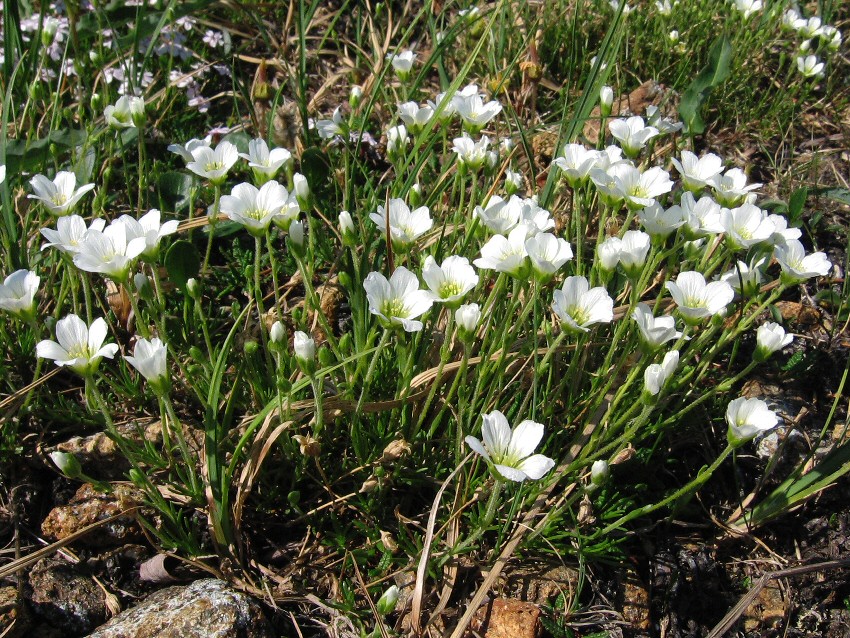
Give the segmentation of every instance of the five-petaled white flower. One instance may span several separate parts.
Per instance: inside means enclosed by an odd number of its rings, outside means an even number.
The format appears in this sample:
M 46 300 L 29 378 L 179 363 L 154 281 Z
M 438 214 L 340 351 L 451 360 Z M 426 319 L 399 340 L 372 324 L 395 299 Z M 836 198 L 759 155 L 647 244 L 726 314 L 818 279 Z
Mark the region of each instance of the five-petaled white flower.
M 458 305 L 464 296 L 478 284 L 479 278 L 474 269 L 466 258 L 458 256 L 448 256 L 440 266 L 430 254 L 425 260 L 422 271 L 422 276 L 430 291 L 433 301 L 445 303 L 450 307 Z
M 712 185 L 717 200 L 722 206 L 730 208 L 740 205 L 751 192 L 760 188 L 763 184 L 759 183 L 747 184 L 747 176 L 740 168 L 732 168 L 717 177 L 715 181 Z
M 681 332 L 676 331 L 674 317 L 666 316 L 654 317 L 649 306 L 644 303 L 638 303 L 632 312 L 631 317 L 637 324 L 640 331 L 641 341 L 649 350 L 655 350 L 665 343 L 683 336 Z
M 117 129 L 140 127 L 144 126 L 145 116 L 145 108 L 144 101 L 141 97 L 127 96 L 126 95 L 119 98 L 115 104 L 106 106 L 104 110 L 104 115 L 106 123 L 112 128 Z
M 396 54 L 387 54 L 387 58 L 390 62 L 399 78 L 403 80 L 408 77 L 412 69 L 413 63 L 416 57 L 416 53 L 410 50 L 406 50 Z
M 614 119 L 609 122 L 609 129 L 613 137 L 619 141 L 620 145 L 628 157 L 636 157 L 646 145 L 648 141 L 659 134 L 658 129 L 653 126 L 647 126 L 643 118 L 639 116 L 635 116 L 625 119 Z
M 520 482 L 527 479 L 536 480 L 541 478 L 556 465 L 552 459 L 541 454 L 533 454 L 543 437 L 544 425 L 530 420 L 524 420 L 511 430 L 506 417 L 498 409 L 490 413 L 482 415 L 482 441 L 472 436 L 468 436 L 464 439 L 471 449 L 483 457 L 500 478 Z
M 103 318 L 97 318 L 89 328 L 83 320 L 74 314 L 70 314 L 56 323 L 56 335 L 58 342 L 50 340 L 44 340 L 39 342 L 36 347 L 36 353 L 39 358 L 53 359 L 57 366 L 67 366 L 84 376 L 89 375 L 96 371 L 100 361 L 103 357 L 112 359 L 118 350 L 118 344 L 103 344 L 108 332 L 107 324 Z
M 678 351 L 674 350 L 665 354 L 661 364 L 656 363 L 649 365 L 644 372 L 644 390 L 649 397 L 656 397 L 672 376 L 678 364 L 680 356 Z
M 128 240 L 126 225 L 120 220 L 115 220 L 101 232 L 90 228 L 73 257 L 74 264 L 83 271 L 103 274 L 119 282 L 123 283 L 128 280 L 130 270 L 135 260 L 146 249 L 147 243 L 146 236 L 136 237 Z
M 582 144 L 570 143 L 564 146 L 563 155 L 554 159 L 553 163 L 559 168 L 570 185 L 574 187 L 586 181 L 589 175 L 591 169 L 595 167 L 599 156 L 599 151 L 589 149 Z
M 774 255 L 782 270 L 781 277 L 786 284 L 797 283 L 816 276 L 826 276 L 832 267 L 831 263 L 823 252 L 818 252 L 806 255 L 802 243 L 797 240 L 791 240 L 782 245 L 777 245 L 774 249 Z
M 132 356 L 125 355 L 124 359 L 134 367 L 148 382 L 156 393 L 160 395 L 164 394 L 168 391 L 169 381 L 167 370 L 167 349 L 165 345 L 159 338 L 148 339 L 140 338 L 136 341 Z
M 756 334 L 757 347 L 753 358 L 758 362 L 764 361 L 774 353 L 789 345 L 793 340 L 793 335 L 787 334 L 782 326 L 773 322 L 768 322 L 758 327 Z
M 399 117 L 409 130 L 414 134 L 419 133 L 427 124 L 434 115 L 434 111 L 432 107 L 428 105 L 421 107 L 414 101 L 403 103 L 398 105 L 398 113 Z
M 215 185 L 221 185 L 224 181 L 230 168 L 234 165 L 239 158 L 238 149 L 232 144 L 225 140 L 219 143 L 215 149 L 201 145 L 194 148 L 191 152 L 193 160 L 187 163 L 186 167 L 199 176 L 208 180 Z
M 542 281 L 547 281 L 568 261 L 574 257 L 570 244 L 565 240 L 550 233 L 538 233 L 525 240 L 525 248 L 534 271 L 538 278 Z
M 275 148 L 270 150 L 265 140 L 261 138 L 250 140 L 248 154 L 240 153 L 239 156 L 248 161 L 248 164 L 253 170 L 255 177 L 259 177 L 265 180 L 274 178 L 278 171 L 291 161 L 292 157 L 290 151 L 284 148 Z
M 344 136 L 346 131 L 346 124 L 340 106 L 337 106 L 334 111 L 330 120 L 319 120 L 315 122 L 315 126 L 320 138 L 328 140 L 338 136 Z
M 635 279 L 639 276 L 645 264 L 647 255 L 651 246 L 651 240 L 650 236 L 642 231 L 630 230 L 624 233 L 619 249 L 619 262 L 628 277 Z
M 300 207 L 294 195 L 288 192 L 286 188 L 276 181 L 272 180 L 267 182 L 259 189 L 248 183 L 242 183 L 235 186 L 230 195 L 221 196 L 220 209 L 230 219 L 244 226 L 248 232 L 257 237 L 264 236 L 272 222 L 282 222 L 286 220 L 290 222 L 298 217 Z
M 26 321 L 34 320 L 35 314 L 35 298 L 41 278 L 33 272 L 22 268 L 8 275 L 0 286 L 0 308 Z
M 487 159 L 487 150 L 490 143 L 489 137 L 485 135 L 476 142 L 470 137 L 464 133 L 460 138 L 454 138 L 452 150 L 457 154 L 458 161 L 461 166 L 465 166 L 474 172 L 480 169 L 484 164 Z
M 481 249 L 481 256 L 472 263 L 479 268 L 494 270 L 498 272 L 505 272 L 516 278 L 521 278 L 527 275 L 527 259 L 528 255 L 524 244 L 528 236 L 526 226 L 521 224 L 512 230 L 507 237 L 500 235 L 493 235 Z
M 714 281 L 707 284 L 703 275 L 695 271 L 685 271 L 678 274 L 675 281 L 667 281 L 666 286 L 677 305 L 679 311 L 685 321 L 692 324 L 698 323 L 703 319 L 722 312 L 734 297 L 734 290 L 726 281 Z
M 730 284 L 737 293 L 747 296 L 752 296 L 758 293 L 763 278 L 762 273 L 762 267 L 768 259 L 765 257 L 761 257 L 755 256 L 749 264 L 738 260 L 735 267 L 721 275 L 720 279 Z
M 597 323 L 610 323 L 613 319 L 613 301 L 603 287 L 590 288 L 588 280 L 582 276 L 571 276 L 566 278 L 561 289 L 556 289 L 554 293 L 553 310 L 564 326 L 572 332 L 588 332 L 590 326 Z
M 775 226 L 763 210 L 753 204 L 744 202 L 741 206 L 731 209 L 725 208 L 721 209 L 720 221 L 725 233 L 725 238 L 732 250 L 745 250 L 760 243 L 770 241 L 775 230 Z
M 191 139 L 184 145 L 182 145 L 175 143 L 168 145 L 167 150 L 178 155 L 187 163 L 194 161 L 193 151 L 201 146 L 210 147 L 212 140 L 212 136 L 209 135 L 202 139 L 195 138 Z
M 763 7 L 763 0 L 732 0 L 733 5 L 736 10 L 742 14 L 744 19 L 748 18 L 754 13 L 761 10 Z
M 698 194 L 707 186 L 712 186 L 723 170 L 722 158 L 712 153 L 708 153 L 700 158 L 693 153 L 685 150 L 681 154 L 681 162 L 673 157 L 671 161 L 679 173 L 682 181 L 682 186 L 687 190 Z
M 171 220 L 160 224 L 161 214 L 158 209 L 152 209 L 138 220 L 128 215 L 122 215 L 118 221 L 124 224 L 128 242 L 138 237 L 145 237 L 145 248 L 139 257 L 144 260 L 153 262 L 159 257 L 159 243 L 162 238 L 176 232 L 179 224 L 178 220 Z
M 681 197 L 679 206 L 670 207 L 680 212 L 685 222 L 686 235 L 692 239 L 718 234 L 724 232 L 724 228 L 721 222 L 721 206 L 708 195 L 704 195 L 697 201 L 691 192 L 684 192 Z
M 656 202 L 650 206 L 643 208 L 638 214 L 638 220 L 648 234 L 652 237 L 665 238 L 685 223 L 681 207 L 677 205 L 666 209 Z
M 394 198 L 389 201 L 388 209 L 381 205 L 377 206 L 377 212 L 370 214 L 370 218 L 378 227 L 384 236 L 387 232 L 387 224 L 389 224 L 389 231 L 394 250 L 402 251 L 406 249 L 421 236 L 432 228 L 433 224 L 428 207 L 422 206 L 411 211 L 403 199 Z
M 501 112 L 502 108 L 501 104 L 494 100 L 485 103 L 481 95 L 477 93 L 469 95 L 456 95 L 454 100 L 455 104 L 455 110 L 461 118 L 466 128 L 472 132 L 478 132 L 497 115 Z
M 368 274 L 363 284 L 368 300 L 370 312 L 378 316 L 384 326 L 388 328 L 402 327 L 407 333 L 422 330 L 423 323 L 414 319 L 429 310 L 434 302 L 429 292 L 419 289 L 419 282 L 415 274 L 400 265 L 392 274 L 388 281 L 382 273 L 372 272 Z
M 823 77 L 824 73 L 824 62 L 820 61 L 816 55 L 810 55 L 806 56 L 797 56 L 796 61 L 797 67 L 800 73 L 806 78 L 816 78 Z
M 762 399 L 740 397 L 730 402 L 727 407 L 726 414 L 726 420 L 728 425 L 727 440 L 734 447 L 738 447 L 754 437 L 775 427 L 779 421 L 777 415 L 771 411 Z
M 76 176 L 73 172 L 65 171 L 60 171 L 52 181 L 40 173 L 36 175 L 29 181 L 35 193 L 31 194 L 27 198 L 40 200 L 50 213 L 56 216 L 63 216 L 69 214 L 84 195 L 96 186 L 92 183 L 83 185 L 76 189 Z
M 68 216 L 57 218 L 57 229 L 41 229 L 41 234 L 49 241 L 41 246 L 41 251 L 52 246 L 63 252 L 72 254 L 78 251 L 80 245 L 89 230 L 102 231 L 105 227 L 105 220 L 101 218 L 92 220 L 91 224 L 88 228 L 84 219 L 80 215 L 73 214 Z

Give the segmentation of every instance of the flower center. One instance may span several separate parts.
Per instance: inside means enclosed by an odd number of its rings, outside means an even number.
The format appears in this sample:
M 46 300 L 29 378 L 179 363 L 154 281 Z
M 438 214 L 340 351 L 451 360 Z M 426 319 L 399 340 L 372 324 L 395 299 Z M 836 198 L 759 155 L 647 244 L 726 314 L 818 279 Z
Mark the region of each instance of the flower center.
M 444 281 L 439 288 L 439 296 L 444 299 L 463 293 L 463 287 L 460 282 L 454 281 Z
M 402 299 L 396 298 L 385 300 L 381 307 L 381 314 L 389 318 L 395 317 L 402 318 L 406 318 L 408 312 Z

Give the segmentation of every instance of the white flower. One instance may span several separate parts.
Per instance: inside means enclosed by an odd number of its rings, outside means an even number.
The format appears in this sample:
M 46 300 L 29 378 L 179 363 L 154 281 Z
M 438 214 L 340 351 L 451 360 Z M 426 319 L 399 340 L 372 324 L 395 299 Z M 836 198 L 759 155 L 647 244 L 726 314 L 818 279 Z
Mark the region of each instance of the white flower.
M 9 274 L 0 286 L 0 308 L 26 321 L 35 318 L 35 298 L 41 278 L 31 271 L 22 269 Z
M 398 54 L 388 54 L 387 58 L 390 62 L 399 78 L 403 80 L 407 77 L 412 69 L 413 63 L 417 55 L 412 50 L 406 50 Z
M 109 328 L 103 318 L 96 319 L 89 328 L 82 319 L 72 313 L 56 323 L 56 335 L 58 342 L 47 340 L 40 341 L 36 347 L 36 353 L 39 358 L 53 359 L 57 366 L 67 366 L 84 376 L 93 373 L 97 368 L 102 357 L 113 358 L 118 349 L 118 345 L 114 344 L 103 345 Z
M 812 78 L 823 77 L 825 64 L 815 55 L 810 55 L 806 56 L 797 56 L 796 61 L 797 67 L 800 73 L 806 78 Z
M 477 93 L 470 95 L 456 95 L 454 101 L 455 109 L 468 129 L 474 132 L 480 131 L 486 125 L 497 115 L 501 112 L 502 108 L 501 104 L 494 100 L 485 103 L 481 95 Z
M 139 127 L 143 125 L 145 117 L 144 102 L 142 98 L 130 96 L 121 96 L 114 105 L 107 105 L 104 111 L 104 116 L 107 124 L 111 127 L 117 129 Z
M 742 14 L 744 19 L 748 18 L 754 13 L 761 10 L 763 8 L 763 4 L 762 0 L 732 0 L 734 8 Z
M 384 326 L 388 328 L 401 326 L 407 333 L 422 330 L 423 323 L 414 319 L 431 309 L 433 301 L 429 292 L 419 289 L 419 283 L 415 274 L 400 265 L 392 274 L 389 280 L 376 271 L 368 274 L 363 284 L 367 296 L 370 312 L 378 316 Z
M 146 240 L 144 236 L 131 238 L 128 242 L 126 226 L 122 221 L 116 220 L 102 231 L 90 229 L 86 234 L 73 257 L 74 264 L 80 269 L 87 272 L 101 273 L 119 282 L 127 281 L 130 269 L 134 261 L 146 248 Z
M 613 89 L 610 86 L 606 85 L 600 89 L 600 111 L 605 118 L 611 114 L 614 97 Z
M 295 173 L 292 178 L 292 185 L 293 193 L 299 204 L 302 208 L 306 210 L 308 209 L 311 196 L 311 190 L 307 179 L 302 173 Z
M 339 230 L 345 244 L 353 247 L 356 243 L 356 228 L 352 217 L 350 213 L 344 210 L 340 212 L 338 218 Z
M 434 115 L 434 109 L 430 106 L 421 107 L 415 102 L 409 102 L 398 105 L 398 111 L 399 117 L 411 132 L 415 134 L 421 131 L 427 124 Z
M 726 239 L 733 250 L 744 250 L 763 242 L 769 242 L 774 232 L 775 228 L 773 223 L 760 208 L 752 204 L 745 203 L 740 206 L 732 209 L 725 208 L 721 209 L 720 221 L 726 235 Z
M 638 303 L 632 312 L 631 317 L 637 324 L 640 331 L 641 341 L 651 350 L 656 349 L 665 343 L 669 341 L 677 339 L 682 336 L 681 332 L 676 331 L 675 326 L 675 319 L 671 316 L 654 317 L 651 310 L 647 304 L 643 303 Z
M 613 301 L 603 286 L 590 289 L 588 280 L 581 276 L 571 276 L 566 278 L 561 289 L 556 289 L 554 293 L 553 310 L 565 327 L 572 332 L 587 332 L 590 326 L 597 323 L 610 323 L 613 319 Z
M 316 355 L 316 345 L 314 340 L 306 333 L 302 331 L 295 331 L 293 338 L 293 349 L 296 357 L 307 364 L 314 362 Z
M 524 420 L 511 430 L 506 418 L 500 411 L 495 410 L 488 414 L 483 414 L 482 436 L 483 442 L 472 436 L 468 436 L 464 439 L 471 449 L 483 457 L 493 468 L 500 478 L 520 482 L 527 479 L 536 480 L 541 478 L 556 465 L 552 459 L 540 454 L 533 454 L 543 436 L 544 426 L 531 420 Z
M 465 294 L 474 288 L 479 283 L 479 278 L 474 269 L 466 258 L 458 256 L 451 256 L 446 258 L 441 265 L 437 265 L 436 261 L 430 254 L 425 260 L 422 272 L 422 276 L 430 291 L 431 298 L 436 302 L 441 302 L 451 305 L 458 304 Z
M 493 195 L 487 202 L 485 207 L 476 206 L 473 213 L 487 229 L 498 234 L 504 234 L 510 232 L 520 221 L 522 214 L 522 200 L 517 196 L 511 196 L 507 201 L 499 196 Z
M 221 141 L 214 150 L 207 146 L 200 145 L 194 148 L 191 152 L 193 160 L 187 163 L 186 167 L 199 176 L 208 180 L 215 185 L 221 185 L 224 181 L 230 168 L 234 165 L 239 158 L 238 151 L 234 145 L 227 141 Z
M 677 305 L 679 311 L 687 323 L 697 323 L 702 319 L 722 312 L 734 297 L 734 292 L 731 286 L 725 281 L 715 281 L 707 284 L 702 274 L 694 271 L 684 271 L 679 274 L 675 281 L 666 281 L 666 286 Z
M 768 322 L 758 327 L 756 334 L 756 340 L 757 344 L 754 359 L 759 362 L 766 360 L 772 354 L 780 350 L 790 344 L 793 340 L 793 335 L 787 334 L 782 326 L 773 322 Z
M 718 176 L 714 184 L 712 184 L 717 201 L 723 206 L 731 208 L 739 205 L 750 192 L 760 188 L 763 184 L 759 183 L 747 184 L 747 176 L 740 168 L 733 168 Z
M 507 169 L 504 176 L 505 182 L 505 189 L 508 194 L 512 195 L 522 189 L 523 185 L 523 177 L 521 173 L 513 170 Z
M 240 152 L 239 156 L 246 160 L 254 172 L 268 179 L 273 178 L 281 168 L 291 161 L 292 157 L 290 152 L 284 148 L 277 148 L 269 150 L 267 143 L 264 139 L 252 139 L 249 143 L 249 152 L 246 154 Z
M 209 135 L 202 139 L 192 138 L 184 145 L 180 145 L 175 143 L 171 144 L 167 147 L 167 150 L 173 153 L 180 155 L 186 163 L 193 162 L 194 160 L 193 151 L 201 146 L 210 147 L 212 139 L 213 138 Z
M 649 235 L 641 231 L 629 230 L 624 233 L 620 246 L 619 257 L 619 262 L 622 266 L 627 276 L 634 279 L 639 276 L 643 268 L 648 253 L 651 246 L 651 239 Z
M 159 209 L 152 209 L 137 221 L 129 215 L 122 215 L 118 220 L 124 224 L 128 242 L 138 237 L 143 237 L 145 241 L 145 248 L 140 256 L 143 260 L 153 261 L 157 259 L 159 252 L 159 243 L 162 238 L 176 232 L 179 224 L 178 220 L 171 220 L 161 224 L 160 219 L 161 215 Z
M 657 396 L 662 389 L 672 376 L 679 362 L 679 352 L 674 350 L 665 354 L 661 364 L 652 364 L 647 367 L 644 373 L 644 388 L 646 393 L 651 396 Z
M 498 272 L 504 272 L 518 278 L 524 277 L 527 271 L 527 252 L 525 246 L 527 236 L 526 227 L 518 226 L 511 231 L 507 238 L 502 235 L 494 235 L 481 249 L 481 256 L 472 263 L 479 268 L 494 270 Z
M 609 129 L 613 137 L 617 139 L 626 155 L 630 157 L 636 157 L 645 146 L 648 141 L 659 134 L 659 130 L 655 127 L 646 125 L 643 118 L 639 116 L 634 116 L 626 119 L 614 119 L 609 122 Z
M 730 445 L 737 447 L 759 434 L 774 428 L 778 422 L 778 418 L 776 414 L 769 410 L 766 403 L 759 399 L 741 397 L 730 402 L 727 407 L 726 414 L 726 420 L 728 425 L 727 438 Z
M 387 142 L 386 146 L 388 155 L 391 159 L 402 157 L 409 142 L 409 138 L 406 127 L 403 124 L 387 129 Z
M 334 111 L 330 120 L 320 120 L 316 121 L 315 126 L 320 138 L 327 140 L 339 136 L 344 136 L 346 131 L 346 124 L 343 118 L 341 107 L 338 106 Z
M 167 391 L 169 383 L 167 368 L 167 349 L 165 345 L 159 338 L 147 339 L 139 338 L 134 347 L 133 356 L 124 355 L 124 359 L 134 367 L 148 382 L 157 394 L 163 394 Z
M 28 198 L 40 200 L 50 213 L 56 216 L 62 216 L 70 214 L 83 195 L 96 187 L 93 183 L 83 185 L 76 189 L 76 176 L 73 172 L 59 171 L 53 181 L 40 174 L 35 175 L 30 181 L 34 194 L 28 195 Z
M 595 150 L 587 149 L 584 145 L 571 143 L 564 146 L 563 155 L 556 158 L 553 162 L 563 173 L 570 185 L 574 187 L 583 182 L 588 178 L 591 169 L 596 167 L 596 163 L 599 157 L 599 152 Z
M 681 176 L 683 188 L 697 194 L 707 186 L 712 186 L 723 170 L 722 158 L 710 152 L 699 158 L 693 153 L 685 150 L 681 155 L 681 162 L 673 157 L 671 161 Z
M 662 238 L 666 237 L 684 224 L 685 220 L 682 215 L 682 210 L 680 206 L 673 206 L 666 209 L 656 202 L 650 206 L 643 208 L 638 214 L 638 220 L 650 236 Z
M 656 0 L 655 5 L 657 10 L 659 14 L 664 16 L 668 16 L 672 13 L 672 8 L 670 0 Z
M 485 135 L 475 143 L 468 135 L 465 134 L 460 137 L 453 140 L 453 146 L 452 150 L 456 153 L 460 164 L 467 167 L 474 172 L 480 169 L 487 159 L 487 149 L 491 140 Z
M 613 236 L 607 238 L 596 246 L 597 263 L 603 272 L 609 273 L 615 270 L 619 263 L 622 244 L 622 240 L 618 236 Z
M 534 271 L 541 280 L 545 281 L 552 277 L 566 262 L 573 258 L 573 254 L 570 244 L 565 240 L 550 233 L 539 233 L 525 240 L 525 248 Z
M 770 240 L 774 245 L 780 244 L 784 244 L 791 240 L 798 240 L 802 235 L 801 229 L 794 227 L 788 227 L 788 221 L 784 216 L 776 214 L 770 214 L 766 217 L 774 226 L 773 234 Z
M 74 214 L 58 218 L 56 230 L 44 228 L 39 232 L 49 241 L 41 246 L 41 250 L 50 247 L 55 247 L 62 252 L 71 253 L 77 252 L 89 229 L 101 231 L 105 228 L 105 219 L 96 219 L 91 222 L 91 226 L 87 228 L 84 219 L 78 215 Z
M 460 330 L 465 331 L 468 335 L 472 335 L 476 329 L 481 319 L 481 310 L 477 303 L 460 305 L 455 312 L 455 320 Z
M 823 252 L 817 252 L 806 256 L 804 246 L 797 240 L 790 240 L 784 245 L 777 245 L 774 249 L 774 255 L 782 270 L 782 278 L 787 283 L 796 283 L 817 276 L 826 276 L 831 269 L 832 265 Z
M 798 12 L 792 8 L 785 11 L 782 18 L 783 26 L 796 31 L 799 31 L 806 27 L 806 20 L 802 18 Z
M 697 201 L 689 191 L 682 194 L 679 206 L 672 207 L 673 210 L 679 210 L 685 222 L 687 234 L 692 238 L 706 237 L 724 232 L 724 228 L 721 222 L 721 206 L 708 195 L 704 195 Z
M 388 212 L 382 205 L 378 205 L 377 212 L 370 214 L 370 218 L 378 227 L 385 237 L 387 230 L 387 223 L 389 223 L 389 231 L 394 248 L 400 251 L 406 249 L 422 235 L 432 228 L 433 224 L 428 207 L 422 206 L 411 211 L 405 202 L 399 198 L 390 199 Z
M 752 296 L 758 293 L 763 278 L 762 271 L 762 267 L 767 260 L 765 257 L 756 258 L 754 257 L 750 264 L 738 260 L 735 268 L 733 268 L 720 276 L 720 280 L 725 281 L 738 293 L 747 296 Z
M 0 164 L 0 184 L 1 184 L 5 181 L 6 175 L 6 165 L 4 164 Z
M 232 220 L 244 226 L 248 232 L 257 237 L 264 236 L 272 222 L 285 221 L 290 222 L 298 217 L 300 208 L 294 194 L 290 194 L 287 189 L 276 181 L 272 180 L 267 182 L 259 189 L 248 183 L 242 183 L 235 186 L 230 195 L 220 196 L 220 210 Z
M 799 27 L 798 31 L 801 37 L 808 39 L 818 36 L 823 32 L 823 26 L 822 19 L 818 16 L 812 16 L 806 20 L 803 20 Z
M 528 228 L 529 236 L 541 232 L 546 232 L 555 228 L 555 222 L 549 211 L 540 207 L 535 196 L 520 200 L 521 215 L 520 224 L 525 224 Z
M 626 204 L 631 208 L 638 209 L 650 206 L 654 203 L 656 198 L 671 191 L 674 184 L 669 178 L 669 173 L 659 167 L 654 167 L 642 172 L 627 166 L 619 173 L 624 187 Z
M 653 126 L 659 130 L 659 134 L 664 135 L 682 131 L 684 127 L 684 122 L 678 122 L 670 118 L 664 117 L 662 112 L 656 105 L 648 105 L 646 108 L 647 124 Z

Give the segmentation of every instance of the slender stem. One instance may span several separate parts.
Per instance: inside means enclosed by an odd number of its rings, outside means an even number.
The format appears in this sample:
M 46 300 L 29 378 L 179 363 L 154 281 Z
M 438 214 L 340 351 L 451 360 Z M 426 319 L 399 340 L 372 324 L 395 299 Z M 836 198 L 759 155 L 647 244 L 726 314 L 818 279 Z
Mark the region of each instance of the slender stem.
M 385 328 L 382 334 L 377 347 L 374 352 L 365 376 L 357 406 L 356 413 L 359 414 L 365 397 L 377 364 L 378 358 L 382 353 L 390 334 L 390 330 Z
M 213 211 L 209 219 L 209 228 L 208 241 L 202 268 L 201 271 L 201 276 L 205 276 L 207 272 L 212 249 L 212 245 L 219 213 L 220 205 L 221 187 L 218 185 L 214 185 L 214 200 Z

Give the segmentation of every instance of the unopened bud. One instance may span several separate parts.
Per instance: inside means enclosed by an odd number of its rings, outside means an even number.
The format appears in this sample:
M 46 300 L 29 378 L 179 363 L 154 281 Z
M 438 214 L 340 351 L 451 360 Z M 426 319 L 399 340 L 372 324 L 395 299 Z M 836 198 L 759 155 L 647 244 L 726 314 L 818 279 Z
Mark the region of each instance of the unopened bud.
M 614 97 L 613 90 L 610 86 L 603 86 L 600 91 L 600 110 L 603 117 L 607 117 L 611 114 Z
M 64 476 L 71 479 L 76 479 L 82 477 L 82 468 L 78 460 L 74 454 L 58 451 L 54 451 L 49 454 L 50 458 Z
M 377 602 L 376 606 L 378 613 L 385 616 L 393 612 L 400 597 L 400 591 L 397 585 L 392 585 L 385 591 Z

